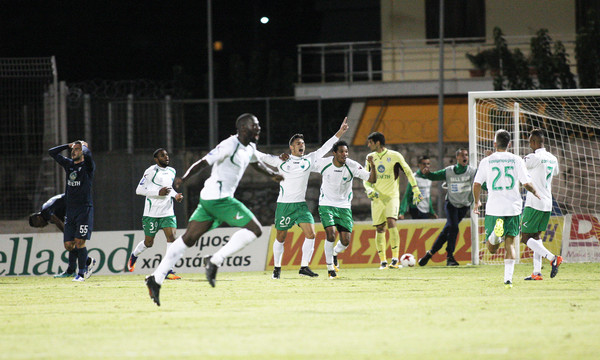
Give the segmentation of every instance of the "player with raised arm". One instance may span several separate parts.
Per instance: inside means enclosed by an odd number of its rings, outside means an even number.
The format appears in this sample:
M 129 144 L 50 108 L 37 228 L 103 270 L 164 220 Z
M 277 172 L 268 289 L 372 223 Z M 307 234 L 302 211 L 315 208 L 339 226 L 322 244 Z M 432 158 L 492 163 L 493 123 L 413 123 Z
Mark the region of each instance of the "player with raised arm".
M 64 168 L 67 175 L 67 180 L 65 193 L 66 203 L 66 214 L 63 238 L 65 249 L 76 252 L 78 267 L 78 272 L 73 281 L 81 282 L 90 277 L 96 264 L 96 260 L 92 258 L 88 261 L 88 252 L 86 246 L 86 240 L 90 240 L 93 229 L 93 212 L 92 185 L 95 169 L 95 164 L 87 143 L 83 141 L 76 141 L 69 144 L 62 145 L 49 149 L 49 155 Z M 71 158 L 64 157 L 59 153 L 67 149 L 71 150 Z
M 417 204 L 423 199 L 412 172 L 404 157 L 399 152 L 387 149 L 385 145 L 385 136 L 379 132 L 373 132 L 367 138 L 367 145 L 372 152 L 367 155 L 373 157 L 377 175 L 377 183 L 371 183 L 367 181 L 363 182 L 367 195 L 372 202 L 371 206 L 372 222 L 376 229 L 376 235 L 375 242 L 380 261 L 380 269 L 388 268 L 386 253 L 386 245 L 385 230 L 387 225 L 389 231 L 392 254 L 392 260 L 389 267 L 394 268 L 400 268 L 399 255 L 399 247 L 400 243 L 399 232 L 396 226 L 396 221 L 398 217 L 400 200 L 399 180 L 400 170 L 404 172 L 413 190 L 413 204 Z M 366 168 L 370 171 L 371 167 L 370 163 L 366 160 Z
M 174 213 L 173 204 L 173 199 L 178 202 L 183 201 L 183 195 L 172 188 L 176 175 L 176 170 L 168 165 L 170 161 L 168 153 L 164 148 L 160 148 L 154 151 L 153 156 L 155 164 L 146 169 L 143 176 L 136 189 L 136 194 L 145 196 L 145 205 L 142 220 L 142 224 L 145 235 L 145 239 L 138 243 L 131 255 L 127 264 L 127 269 L 130 273 L 134 271 L 136 262 L 141 253 L 147 249 L 153 246 L 155 236 L 160 229 L 162 229 L 167 240 L 167 250 L 175 240 L 175 233 L 177 226 L 177 221 Z M 177 280 L 181 278 L 171 268 L 166 278 L 172 280 Z
M 260 129 L 259 121 L 254 114 L 245 113 L 239 116 L 236 121 L 237 134 L 231 136 L 220 143 L 205 156 L 190 166 L 181 179 L 177 178 L 174 183 L 176 189 L 192 176 L 212 165 L 211 175 L 205 182 L 200 194 L 198 207 L 191 216 L 185 233 L 176 239 L 167 251 L 163 259 L 153 274 L 145 278 L 151 299 L 160 307 L 159 293 L 161 286 L 168 272 L 183 255 L 187 247 L 192 247 L 202 235 L 220 223 L 225 222 L 230 226 L 242 228 L 233 234 L 227 244 L 211 256 L 205 257 L 206 277 L 211 286 L 215 287 L 217 270 L 226 258 L 237 252 L 262 235 L 261 225 L 252 212 L 242 203 L 233 197 L 235 191 L 248 165 L 252 164 L 255 169 L 277 181 L 281 181 L 283 177 L 275 173 L 258 161 L 256 154 L 256 143 L 259 139 Z
M 518 235 L 522 203 L 519 184 L 520 183 L 535 196 L 539 198 L 535 188 L 532 184 L 523 159 L 507 151 L 511 139 L 508 131 L 501 129 L 496 132 L 494 143 L 495 152 L 481 160 L 473 185 L 473 193 L 475 204 L 473 212 L 479 215 L 481 185 L 486 183 L 488 191 L 488 200 L 486 204 L 485 227 L 486 239 L 493 231 L 497 237 L 505 237 L 504 278 L 505 288 L 512 288 L 512 281 L 516 256 L 514 237 Z M 491 253 L 495 253 L 499 247 L 499 243 L 494 244 L 486 241 L 487 247 Z
M 305 155 L 305 145 L 303 134 L 294 134 L 289 142 L 289 146 L 291 154 L 282 158 L 258 152 L 259 160 L 278 169 L 286 177 L 280 183 L 280 188 L 275 216 L 276 239 L 273 244 L 274 269 L 272 279 L 280 279 L 282 258 L 284 251 L 284 242 L 289 229 L 296 224 L 302 229 L 305 237 L 302 247 L 301 267 L 299 271 L 300 276 L 315 277 L 319 276 L 308 267 L 314 251 L 315 236 L 314 219 L 309 210 L 305 200 L 309 176 L 316 162 L 330 151 L 332 147 L 348 129 L 347 118 L 344 118 L 339 130 L 317 150 Z
M 353 225 L 353 218 L 351 208 L 351 203 L 353 196 L 352 187 L 354 177 L 373 184 L 377 181 L 376 170 L 372 155 L 366 159 L 370 166 L 370 171 L 366 171 L 359 163 L 348 158 L 348 144 L 342 140 L 336 142 L 332 148 L 333 156 L 318 159 L 312 171 L 320 173 L 322 177 L 319 200 L 319 214 L 327 236 L 324 249 L 329 279 L 333 279 L 337 277 L 336 271 L 338 270 L 337 255 L 342 252 L 349 246 Z M 334 243 L 336 236 L 336 228 L 340 234 L 340 238 L 334 249 Z
M 555 277 L 562 262 L 562 257 L 553 254 L 548 250 L 544 246 L 540 236 L 541 232 L 546 230 L 550 218 L 552 207 L 552 197 L 551 188 L 553 176 L 558 174 L 559 170 L 557 158 L 544 148 L 544 134 L 542 130 L 538 129 L 534 129 L 530 132 L 529 141 L 530 148 L 534 152 L 529 154 L 524 158 L 526 166 L 532 179 L 532 183 L 537 190 L 539 195 L 539 199 L 535 197 L 530 193 L 527 193 L 521 228 L 522 235 L 521 242 L 525 244 L 534 251 L 533 260 L 533 274 L 525 279 L 526 280 L 542 280 L 541 268 L 542 266 L 542 256 L 550 261 L 552 266 L 551 273 L 551 278 Z

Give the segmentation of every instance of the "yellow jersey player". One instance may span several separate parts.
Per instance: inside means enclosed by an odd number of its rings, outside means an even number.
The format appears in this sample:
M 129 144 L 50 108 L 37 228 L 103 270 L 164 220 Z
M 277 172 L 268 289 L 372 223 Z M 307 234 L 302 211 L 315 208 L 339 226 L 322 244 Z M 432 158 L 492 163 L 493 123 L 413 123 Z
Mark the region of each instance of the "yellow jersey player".
M 400 200 L 399 181 L 400 169 L 404 172 L 412 188 L 413 194 L 413 204 L 417 204 L 423 199 L 412 172 L 404 157 L 399 152 L 387 149 L 385 145 L 385 136 L 379 132 L 373 132 L 367 138 L 367 145 L 372 152 L 367 155 L 372 157 L 376 168 L 377 178 L 376 183 L 363 182 L 368 196 L 372 201 L 371 210 L 373 224 L 376 228 L 376 248 L 381 262 L 380 269 L 386 269 L 388 265 L 386 255 L 386 245 L 385 230 L 387 225 L 389 232 L 390 242 L 392 253 L 392 260 L 389 267 L 394 268 L 399 268 L 399 248 L 400 240 L 396 222 L 398 215 Z M 370 164 L 366 161 L 365 169 L 370 170 Z

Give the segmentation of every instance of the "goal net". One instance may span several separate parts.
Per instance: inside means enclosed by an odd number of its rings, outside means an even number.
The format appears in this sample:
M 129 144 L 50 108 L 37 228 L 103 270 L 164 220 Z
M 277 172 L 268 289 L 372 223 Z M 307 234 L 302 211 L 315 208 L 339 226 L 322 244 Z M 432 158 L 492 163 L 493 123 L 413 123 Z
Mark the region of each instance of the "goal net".
M 600 234 L 600 212 L 598 208 L 600 201 L 600 127 L 600 89 L 581 89 L 577 90 L 550 90 L 469 92 L 469 141 L 470 163 L 476 167 L 487 151 L 493 151 L 494 134 L 499 129 L 507 129 L 511 134 L 512 142 L 508 150 L 522 157 L 531 152 L 528 143 L 529 131 L 534 128 L 544 129 L 546 135 L 545 148 L 559 160 L 559 174 L 552 180 L 553 207 L 551 221 L 541 236 L 545 247 L 556 255 L 571 245 L 578 247 L 571 261 L 600 261 L 600 247 L 597 239 Z M 482 190 L 481 200 L 483 205 L 479 216 L 472 214 L 471 218 L 472 232 L 472 264 L 503 264 L 504 252 L 502 245 L 496 254 L 490 254 L 485 245 L 485 232 L 483 224 L 487 194 Z M 520 244 L 520 262 L 531 262 L 533 253 L 526 245 Z M 563 226 L 571 231 L 570 235 L 563 239 Z M 526 190 L 522 189 L 523 201 Z
M 60 179 L 59 168 L 48 155 L 47 151 L 50 147 L 59 144 L 58 127 L 57 74 L 54 56 L 42 58 L 0 58 L 0 150 L 2 154 L 0 158 L 0 180 L 4 206 L 0 207 L 0 220 L 13 220 L 22 219 L 31 213 L 37 211 L 48 198 L 63 190 Z

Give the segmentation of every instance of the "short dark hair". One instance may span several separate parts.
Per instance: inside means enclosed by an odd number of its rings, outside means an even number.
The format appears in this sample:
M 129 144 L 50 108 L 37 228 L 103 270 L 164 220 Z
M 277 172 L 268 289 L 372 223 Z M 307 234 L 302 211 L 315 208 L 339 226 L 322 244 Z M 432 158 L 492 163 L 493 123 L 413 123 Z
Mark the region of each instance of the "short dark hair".
M 163 148 L 159 148 L 154 151 L 153 156 L 155 158 L 157 158 L 159 153 L 162 151 L 164 151 L 168 153 L 169 152 L 165 149 Z
M 369 135 L 368 134 L 367 140 L 371 140 L 375 143 L 379 141 L 382 146 L 385 145 L 385 137 L 382 133 L 378 132 L 374 132 Z
M 538 128 L 536 128 L 530 131 L 530 136 L 535 137 L 541 142 L 539 143 L 544 143 L 545 135 L 543 130 Z
M 424 155 L 418 158 L 418 163 L 419 165 L 422 161 L 426 160 L 428 160 L 431 158 L 427 155 Z
M 458 148 L 455 153 L 455 156 L 459 156 L 459 154 L 463 151 L 467 151 L 468 154 L 468 150 L 463 148 Z
M 304 140 L 304 136 L 303 134 L 297 133 L 292 136 L 289 141 L 289 145 L 291 146 L 296 139 L 300 139 Z
M 333 152 L 337 152 L 337 151 L 340 146 L 344 146 L 348 147 L 348 146 L 347 142 L 343 140 L 340 140 L 333 144 L 332 150 Z
M 236 119 L 236 129 L 239 130 L 241 126 L 250 121 L 251 121 L 256 118 L 256 119 L 258 118 L 254 115 L 250 113 L 245 113 L 241 115 Z
M 507 130 L 501 129 L 496 132 L 495 137 L 495 141 L 497 145 L 497 148 L 502 149 L 507 149 L 509 142 L 510 144 L 511 138 L 510 134 Z

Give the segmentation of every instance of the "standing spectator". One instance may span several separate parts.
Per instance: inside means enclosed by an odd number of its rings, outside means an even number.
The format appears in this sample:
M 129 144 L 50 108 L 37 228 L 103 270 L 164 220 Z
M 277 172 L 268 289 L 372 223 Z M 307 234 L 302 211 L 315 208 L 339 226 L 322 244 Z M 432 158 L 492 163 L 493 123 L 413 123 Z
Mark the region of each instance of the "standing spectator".
M 412 200 L 413 193 L 412 190 L 412 186 L 408 183 L 400 205 L 399 215 L 399 219 L 404 219 L 407 211 L 408 211 L 413 219 L 421 219 L 438 218 L 433 208 L 431 198 L 431 189 L 432 181 L 424 177 L 423 172 L 424 170 L 429 171 L 430 163 L 430 157 L 425 155 L 421 157 L 420 156 L 418 164 L 419 169 L 413 174 L 417 183 L 417 185 L 424 199 L 416 205 L 413 205 Z

